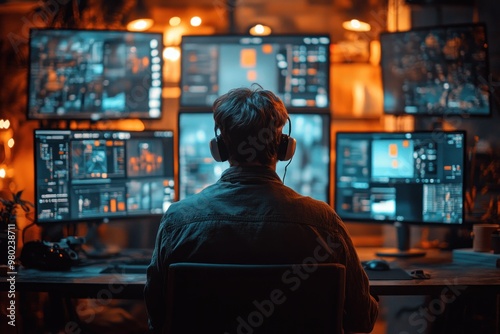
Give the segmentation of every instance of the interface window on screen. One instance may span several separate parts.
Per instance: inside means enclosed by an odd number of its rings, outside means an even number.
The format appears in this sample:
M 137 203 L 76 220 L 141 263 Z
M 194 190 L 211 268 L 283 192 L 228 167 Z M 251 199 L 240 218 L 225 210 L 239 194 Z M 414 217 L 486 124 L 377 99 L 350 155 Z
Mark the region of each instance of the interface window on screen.
M 132 118 L 147 119 L 157 119 L 161 117 L 162 103 L 161 93 L 162 89 L 162 59 L 163 39 L 161 33 L 134 32 L 127 31 L 51 29 L 30 29 L 29 49 L 30 55 L 28 66 L 28 118 L 42 120 L 80 119 L 99 121 L 97 120 Z
M 417 28 L 408 31 L 396 32 L 385 32 L 380 34 L 382 79 L 384 95 L 384 114 L 407 114 L 429 116 L 463 115 L 468 116 L 487 116 L 491 114 L 491 98 L 489 80 L 489 62 L 487 33 L 485 25 L 480 23 Z
M 346 220 L 424 223 L 459 224 L 463 223 L 464 173 L 464 149 L 465 141 L 463 132 L 423 132 L 419 133 L 337 133 L 337 154 L 335 191 L 336 195 L 335 206 L 339 215 Z
M 252 83 L 257 83 L 266 89 L 271 90 L 279 96 L 287 107 L 311 110 L 329 108 L 329 75 L 330 67 L 329 56 L 330 38 L 326 36 L 296 36 L 292 35 L 255 37 L 247 36 L 211 35 L 213 36 L 184 36 L 181 45 L 182 52 L 181 69 L 181 97 L 180 104 L 184 107 L 210 107 L 216 98 L 231 89 L 238 87 L 249 87 Z
M 295 138 L 297 142 L 296 152 L 290 164 L 287 168 L 284 184 L 290 187 L 299 193 L 329 203 L 330 195 L 330 114 L 296 113 L 290 113 L 290 117 L 292 125 L 291 136 Z M 211 155 L 208 142 L 214 137 L 214 127 L 213 114 L 209 112 L 202 113 L 182 112 L 179 115 L 179 198 L 181 199 L 199 192 L 219 179 L 221 175 L 229 166 L 228 162 L 216 162 Z M 276 173 L 282 178 L 285 174 L 285 167 L 289 161 L 277 163 Z M 288 124 L 285 124 L 283 131 L 287 133 Z
M 38 128 L 35 132 L 35 175 L 36 219 L 37 223 L 92 221 L 106 221 L 113 218 L 146 217 L 153 215 L 162 215 L 171 203 L 175 200 L 174 177 L 173 131 L 98 131 L 42 130 Z

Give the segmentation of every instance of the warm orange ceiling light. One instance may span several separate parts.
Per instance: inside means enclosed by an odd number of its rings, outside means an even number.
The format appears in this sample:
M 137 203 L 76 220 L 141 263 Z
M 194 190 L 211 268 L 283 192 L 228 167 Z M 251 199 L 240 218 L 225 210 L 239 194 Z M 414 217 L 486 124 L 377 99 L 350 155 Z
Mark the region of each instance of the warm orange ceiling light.
M 164 49 L 163 54 L 164 59 L 172 61 L 177 61 L 180 57 L 180 48 L 176 47 L 168 47 Z
M 169 18 L 169 25 L 174 27 L 180 25 L 181 21 L 181 18 L 176 16 Z
M 153 26 L 154 22 L 151 14 L 142 1 L 138 1 L 136 7 L 132 9 L 129 13 L 126 18 L 126 26 L 127 30 L 132 31 L 143 31 L 147 30 Z
M 259 36 L 263 36 L 270 35 L 272 31 L 272 29 L 268 26 L 260 24 L 256 24 L 249 29 L 249 33 L 252 35 Z
M 200 26 L 202 22 L 202 20 L 199 16 L 195 16 L 191 18 L 190 22 L 191 26 L 196 27 Z
M 369 23 L 363 22 L 356 19 L 351 19 L 353 20 L 343 22 L 342 25 L 343 28 L 349 31 L 362 32 L 366 32 L 371 30 L 371 27 Z
M 132 31 L 145 31 L 152 27 L 154 23 L 155 22 L 151 19 L 142 18 L 142 19 L 133 20 L 127 24 L 127 30 Z

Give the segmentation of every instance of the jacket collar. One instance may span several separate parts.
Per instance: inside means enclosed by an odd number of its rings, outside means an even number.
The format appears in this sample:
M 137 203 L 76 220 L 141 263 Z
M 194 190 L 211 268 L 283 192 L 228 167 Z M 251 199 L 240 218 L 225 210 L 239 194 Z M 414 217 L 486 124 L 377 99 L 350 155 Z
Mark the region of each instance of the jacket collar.
M 231 166 L 222 173 L 220 181 L 226 182 L 237 183 L 237 182 L 244 183 L 249 183 L 267 181 L 275 181 L 282 182 L 278 175 L 272 168 L 264 166 Z

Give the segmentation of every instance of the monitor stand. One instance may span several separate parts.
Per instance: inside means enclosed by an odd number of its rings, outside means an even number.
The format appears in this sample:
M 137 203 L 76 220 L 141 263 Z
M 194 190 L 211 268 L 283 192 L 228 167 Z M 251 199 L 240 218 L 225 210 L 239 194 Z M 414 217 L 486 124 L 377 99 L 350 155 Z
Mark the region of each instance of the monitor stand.
M 410 228 L 408 224 L 403 224 L 399 222 L 395 222 L 394 225 L 396 229 L 397 237 L 397 249 L 388 249 L 381 251 L 376 252 L 376 256 L 383 257 L 418 257 L 425 256 L 426 252 L 423 250 L 410 248 Z
M 88 223 L 88 230 L 85 238 L 86 242 L 82 247 L 85 254 L 88 258 L 99 259 L 105 258 L 109 258 L 120 254 L 121 249 L 117 246 L 108 244 L 102 240 L 102 236 L 99 232 L 99 226 L 103 223 Z

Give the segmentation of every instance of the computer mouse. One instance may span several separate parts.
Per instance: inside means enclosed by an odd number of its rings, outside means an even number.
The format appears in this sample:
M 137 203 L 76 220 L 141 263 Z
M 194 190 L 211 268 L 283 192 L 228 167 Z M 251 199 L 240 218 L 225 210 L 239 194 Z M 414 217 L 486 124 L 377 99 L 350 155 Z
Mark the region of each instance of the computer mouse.
M 384 260 L 380 259 L 374 259 L 364 263 L 364 268 L 370 270 L 382 271 L 386 270 L 390 270 L 390 267 L 388 262 Z

